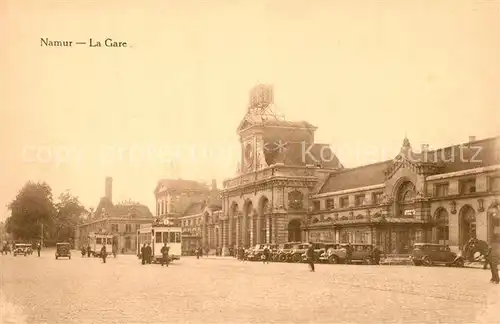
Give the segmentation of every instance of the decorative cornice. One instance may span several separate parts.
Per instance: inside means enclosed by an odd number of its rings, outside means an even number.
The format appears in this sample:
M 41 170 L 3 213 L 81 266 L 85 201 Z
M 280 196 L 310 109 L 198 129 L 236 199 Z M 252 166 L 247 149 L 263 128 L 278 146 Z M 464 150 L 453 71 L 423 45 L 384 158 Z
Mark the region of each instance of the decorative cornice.
M 333 192 L 329 192 L 321 194 L 312 195 L 312 199 L 322 198 L 332 196 L 344 195 L 346 194 L 364 191 L 368 191 L 373 190 L 386 188 L 384 183 L 381 184 L 379 184 L 368 186 L 355 188 L 337 191 Z
M 448 178 L 464 176 L 477 174 L 500 170 L 500 164 L 496 164 L 498 165 L 495 165 L 484 167 L 454 172 L 442 174 L 433 175 L 426 177 L 427 182 L 428 181 L 446 179 Z

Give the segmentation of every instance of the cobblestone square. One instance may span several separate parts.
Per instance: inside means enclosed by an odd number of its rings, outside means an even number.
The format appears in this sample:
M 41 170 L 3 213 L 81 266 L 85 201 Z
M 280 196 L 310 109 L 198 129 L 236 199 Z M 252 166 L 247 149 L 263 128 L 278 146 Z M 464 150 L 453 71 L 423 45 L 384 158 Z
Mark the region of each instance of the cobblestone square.
M 498 323 L 500 286 L 488 283 L 489 272 L 479 269 L 436 267 L 337 265 L 317 265 L 316 273 L 309 272 L 306 264 L 299 264 L 247 262 L 243 263 L 231 258 L 201 258 L 186 257 L 166 268 L 156 265 L 141 265 L 137 257 L 120 255 L 103 264 L 101 260 L 82 258 L 76 250 L 71 260 L 55 260 L 52 250 L 44 250 L 41 256 L 14 257 L 10 255 L 1 257 L 1 312 L 4 323 L 277 323 Z

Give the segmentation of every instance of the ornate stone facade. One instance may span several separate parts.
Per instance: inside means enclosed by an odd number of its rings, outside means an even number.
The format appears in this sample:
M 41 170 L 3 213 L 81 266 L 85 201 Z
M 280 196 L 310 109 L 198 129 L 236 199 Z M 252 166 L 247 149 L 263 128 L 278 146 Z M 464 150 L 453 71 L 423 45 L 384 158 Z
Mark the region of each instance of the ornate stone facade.
M 424 146 L 421 152 L 416 153 L 412 148 L 409 140 L 405 138 L 399 154 L 391 160 L 346 170 L 327 145 L 313 143 L 316 127 L 306 122 L 288 122 L 275 116 L 271 102 L 264 101 L 255 106 L 255 98 L 274 98 L 269 89 L 261 86 L 252 91 L 250 108 L 238 128 L 241 146 L 241 161 L 237 176 L 224 182 L 222 193 L 222 212 L 219 219 L 222 232 L 222 244 L 226 253 L 228 247 L 249 246 L 259 243 L 282 243 L 288 241 L 362 242 L 376 244 L 386 253 L 407 253 L 414 242 L 440 242 L 458 249 L 473 235 L 488 241 L 500 240 L 500 216 L 498 203 L 500 195 L 500 136 L 430 151 Z

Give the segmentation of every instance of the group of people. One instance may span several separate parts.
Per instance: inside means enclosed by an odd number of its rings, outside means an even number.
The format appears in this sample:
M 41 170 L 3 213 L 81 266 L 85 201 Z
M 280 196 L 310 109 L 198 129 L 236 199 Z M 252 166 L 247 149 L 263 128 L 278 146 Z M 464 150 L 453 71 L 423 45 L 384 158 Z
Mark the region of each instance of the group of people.
M 89 258 L 94 255 L 93 254 L 90 244 L 87 247 L 83 246 L 81 248 L 81 254 L 82 258 L 86 256 Z M 99 255 L 103 262 L 104 263 L 106 263 L 106 261 L 108 254 L 107 249 L 105 245 L 103 245 L 100 250 L 100 251 Z M 115 251 L 112 251 L 113 254 L 116 258 L 116 254 Z
M 144 243 L 142 247 L 141 246 L 140 256 L 142 265 L 149 264 L 151 264 L 153 260 L 154 254 L 153 256 L 153 251 L 150 243 Z M 167 243 L 164 243 L 164 245 L 159 252 L 163 255 L 162 256 L 161 260 L 160 258 L 161 266 L 165 266 L 168 267 L 169 265 L 169 253 L 170 247 L 167 246 Z

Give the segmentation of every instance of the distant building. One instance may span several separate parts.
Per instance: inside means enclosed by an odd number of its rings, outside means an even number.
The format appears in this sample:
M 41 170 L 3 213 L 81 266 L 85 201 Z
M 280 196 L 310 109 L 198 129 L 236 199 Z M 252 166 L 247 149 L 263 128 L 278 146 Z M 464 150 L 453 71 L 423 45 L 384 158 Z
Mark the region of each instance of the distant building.
M 156 218 L 163 219 L 167 218 L 172 220 L 177 224 L 182 227 L 183 233 L 183 252 L 187 253 L 199 247 L 214 249 L 218 247 L 222 247 L 222 239 L 219 234 L 220 229 L 214 221 L 213 217 L 217 217 L 218 213 L 221 209 L 220 200 L 220 192 L 217 188 L 216 181 L 212 180 L 211 186 L 191 180 L 175 179 L 164 179 L 159 180 L 154 192 L 156 200 Z
M 154 217 L 147 206 L 131 201 L 122 202 L 117 204 L 113 204 L 112 199 L 112 178 L 107 177 L 105 183 L 105 196 L 101 198 L 96 209 L 91 212 L 83 223 L 77 226 L 76 235 L 77 248 L 87 244 L 89 234 L 93 232 L 106 232 L 114 235 L 114 240 L 120 254 L 122 252 L 132 254 L 137 252 L 137 231 L 142 224 L 152 224 Z

